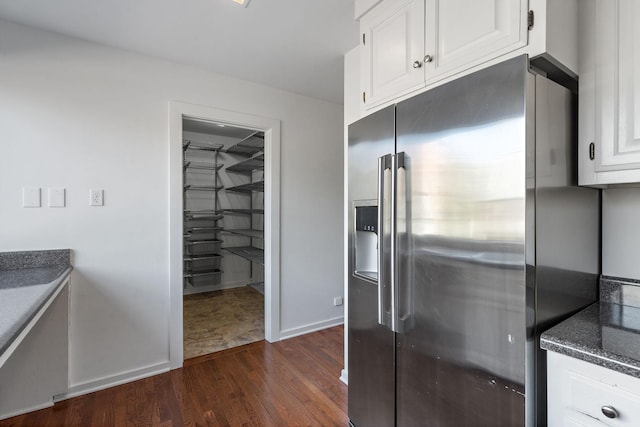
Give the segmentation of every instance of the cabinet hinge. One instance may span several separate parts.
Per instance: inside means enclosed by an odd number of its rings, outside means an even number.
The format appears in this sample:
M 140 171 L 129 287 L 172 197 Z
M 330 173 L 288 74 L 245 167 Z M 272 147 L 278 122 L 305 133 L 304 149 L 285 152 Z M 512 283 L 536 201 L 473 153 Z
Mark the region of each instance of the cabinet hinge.
M 594 160 L 595 158 L 595 145 L 592 141 L 589 145 L 589 156 L 590 160 Z
M 534 14 L 533 10 L 529 10 L 528 14 L 527 19 L 528 30 L 531 31 L 534 25 Z
M 362 41 L 363 45 L 366 45 L 366 35 L 364 32 L 362 35 Z
M 363 103 L 366 103 L 366 92 L 364 92 L 363 91 L 362 96 Z

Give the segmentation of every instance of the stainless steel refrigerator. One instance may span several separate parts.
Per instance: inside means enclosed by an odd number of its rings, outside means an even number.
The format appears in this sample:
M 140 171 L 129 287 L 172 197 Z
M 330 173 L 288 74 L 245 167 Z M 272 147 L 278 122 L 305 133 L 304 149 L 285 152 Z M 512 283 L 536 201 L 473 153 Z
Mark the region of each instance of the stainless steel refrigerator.
M 541 331 L 597 299 L 597 284 L 600 267 L 600 191 L 577 187 L 576 94 L 532 70 L 525 55 L 468 75 L 372 114 L 349 126 L 348 180 L 349 208 L 348 402 L 350 423 L 357 427 L 386 426 L 545 426 L 545 358 L 537 343 Z

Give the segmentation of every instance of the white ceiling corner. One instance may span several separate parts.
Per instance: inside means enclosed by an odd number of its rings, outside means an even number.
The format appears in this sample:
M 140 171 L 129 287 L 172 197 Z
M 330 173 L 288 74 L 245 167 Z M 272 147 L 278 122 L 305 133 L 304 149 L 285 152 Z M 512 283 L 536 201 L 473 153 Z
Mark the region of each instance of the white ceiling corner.
M 0 0 L 0 18 L 111 46 L 200 67 L 222 74 L 341 104 L 343 99 L 343 55 L 358 43 L 358 24 L 353 18 L 354 0 L 252 0 L 247 9 L 229 0 L 111 0 L 107 1 L 91 0 Z

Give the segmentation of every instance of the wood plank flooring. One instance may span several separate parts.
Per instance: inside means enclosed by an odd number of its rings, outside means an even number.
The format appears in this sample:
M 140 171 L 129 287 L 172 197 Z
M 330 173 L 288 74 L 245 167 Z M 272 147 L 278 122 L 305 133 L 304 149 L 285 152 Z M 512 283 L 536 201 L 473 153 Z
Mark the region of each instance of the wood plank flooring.
M 184 358 L 186 359 L 262 340 L 264 339 L 264 295 L 249 286 L 240 287 L 198 294 L 184 295 L 183 303 Z
M 0 422 L 0 427 L 47 426 L 306 426 L 347 426 L 347 387 L 338 379 L 343 365 L 343 327 L 339 326 L 272 344 L 262 341 L 187 360 L 184 367 L 167 373 L 60 402 L 53 407 L 6 420 Z

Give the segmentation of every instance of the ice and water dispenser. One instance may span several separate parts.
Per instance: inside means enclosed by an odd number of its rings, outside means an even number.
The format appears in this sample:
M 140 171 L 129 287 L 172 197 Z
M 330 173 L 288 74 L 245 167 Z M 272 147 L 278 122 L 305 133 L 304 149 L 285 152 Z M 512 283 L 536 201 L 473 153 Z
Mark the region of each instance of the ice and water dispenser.
M 354 262 L 355 268 L 354 275 L 370 280 L 377 281 L 378 273 L 378 241 L 377 237 L 378 227 L 378 210 L 377 206 L 370 203 L 362 202 L 356 202 L 355 207 L 355 229 Z

